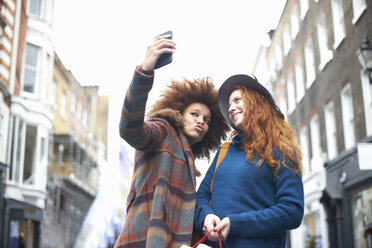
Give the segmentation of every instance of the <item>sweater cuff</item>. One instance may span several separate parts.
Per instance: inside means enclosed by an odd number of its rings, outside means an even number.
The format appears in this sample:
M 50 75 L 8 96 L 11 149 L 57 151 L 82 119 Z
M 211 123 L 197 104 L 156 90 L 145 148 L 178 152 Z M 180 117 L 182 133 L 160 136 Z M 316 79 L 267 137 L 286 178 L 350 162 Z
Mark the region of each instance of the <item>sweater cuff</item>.
M 153 77 L 154 75 L 154 70 L 144 70 L 142 67 L 142 65 L 140 65 L 136 67 L 136 71 L 140 73 L 142 75 L 149 77 Z
M 239 235 L 237 234 L 241 233 L 241 226 L 239 226 L 239 220 L 235 217 L 233 216 L 235 215 L 228 215 L 227 217 L 229 218 L 230 222 L 230 230 L 229 235 Z

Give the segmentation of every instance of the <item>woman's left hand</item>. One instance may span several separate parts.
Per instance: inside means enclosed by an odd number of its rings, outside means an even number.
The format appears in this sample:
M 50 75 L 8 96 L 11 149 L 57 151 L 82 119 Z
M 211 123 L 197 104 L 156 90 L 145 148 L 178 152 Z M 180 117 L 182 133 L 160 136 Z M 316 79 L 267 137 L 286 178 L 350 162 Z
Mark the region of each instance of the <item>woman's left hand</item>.
M 223 218 L 215 227 L 214 230 L 218 231 L 216 232 L 221 232 L 223 237 L 225 238 L 223 239 L 227 239 L 228 236 L 230 231 L 230 219 L 227 217 Z

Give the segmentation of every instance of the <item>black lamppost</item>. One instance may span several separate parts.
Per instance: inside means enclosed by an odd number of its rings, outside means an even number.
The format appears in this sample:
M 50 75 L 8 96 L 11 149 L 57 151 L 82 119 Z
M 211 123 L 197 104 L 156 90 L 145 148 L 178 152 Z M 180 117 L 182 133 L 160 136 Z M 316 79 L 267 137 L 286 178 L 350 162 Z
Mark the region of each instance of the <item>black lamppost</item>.
M 363 43 L 361 47 L 357 50 L 356 54 L 359 60 L 359 61 L 363 68 L 366 72 L 369 79 L 369 83 L 372 84 L 372 47 L 369 42 L 367 35 L 364 35 L 363 39 Z

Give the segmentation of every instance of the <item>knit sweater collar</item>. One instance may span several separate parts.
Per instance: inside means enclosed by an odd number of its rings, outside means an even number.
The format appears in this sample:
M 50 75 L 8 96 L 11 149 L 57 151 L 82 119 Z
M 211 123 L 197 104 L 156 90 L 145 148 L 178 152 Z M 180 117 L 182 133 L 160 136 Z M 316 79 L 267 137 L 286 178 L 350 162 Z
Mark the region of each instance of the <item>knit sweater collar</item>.
M 242 144 L 244 141 L 244 134 L 242 133 L 237 134 L 239 135 L 234 136 L 232 140 L 234 144 L 242 145 Z

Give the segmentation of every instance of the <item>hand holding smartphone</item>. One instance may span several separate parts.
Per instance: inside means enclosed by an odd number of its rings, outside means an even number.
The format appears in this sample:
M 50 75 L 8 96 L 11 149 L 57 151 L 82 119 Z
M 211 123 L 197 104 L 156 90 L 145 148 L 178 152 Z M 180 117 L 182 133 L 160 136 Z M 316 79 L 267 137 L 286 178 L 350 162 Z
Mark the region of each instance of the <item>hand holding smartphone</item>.
M 157 69 L 162 67 L 172 62 L 172 53 L 165 53 L 161 55 L 160 56 L 157 61 L 155 65 L 154 69 Z M 156 38 L 161 36 L 170 35 L 169 39 L 172 39 L 172 31 L 168 31 L 166 32 L 161 34 L 155 37 Z

